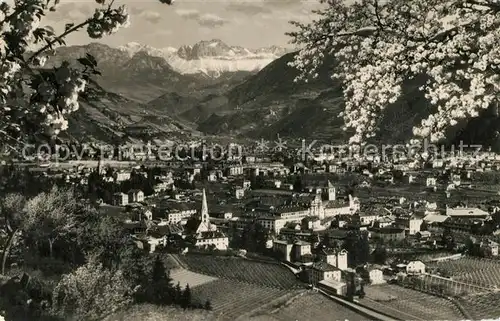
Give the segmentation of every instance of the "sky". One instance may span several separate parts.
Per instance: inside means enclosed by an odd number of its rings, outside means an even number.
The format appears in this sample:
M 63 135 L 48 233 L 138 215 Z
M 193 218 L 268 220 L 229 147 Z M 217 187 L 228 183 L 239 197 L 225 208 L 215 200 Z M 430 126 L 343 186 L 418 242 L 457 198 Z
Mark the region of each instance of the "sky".
M 178 0 L 172 5 L 161 4 L 158 0 L 115 0 L 115 5 L 126 5 L 131 15 L 131 26 L 99 41 L 112 46 L 119 46 L 131 42 L 135 42 L 159 48 L 170 47 L 176 47 L 193 44 L 202 40 L 220 39 L 229 45 L 236 45 L 254 49 L 271 45 L 288 46 L 290 38 L 283 34 L 295 28 L 289 24 L 290 20 L 305 22 L 312 20 L 314 16 L 310 11 L 321 7 L 319 0 Z M 82 21 L 93 13 L 97 5 L 95 0 L 62 0 L 56 12 L 51 12 L 43 21 L 58 30 L 63 30 L 65 23 Z M 88 37 L 85 32 L 80 32 L 71 36 L 67 41 L 68 45 L 83 44 L 97 41 Z

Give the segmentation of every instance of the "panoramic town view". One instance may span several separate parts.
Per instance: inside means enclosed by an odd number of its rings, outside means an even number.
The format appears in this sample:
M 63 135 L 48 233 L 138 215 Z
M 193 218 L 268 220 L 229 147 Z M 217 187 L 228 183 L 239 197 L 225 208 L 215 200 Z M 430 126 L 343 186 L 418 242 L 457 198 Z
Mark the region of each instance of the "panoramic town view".
M 500 319 L 500 5 L 497 0 L 252 0 L 248 1 L 130 0 L 0 0 L 0 249 L 0 321 L 181 321 L 291 321 L 496 320 Z

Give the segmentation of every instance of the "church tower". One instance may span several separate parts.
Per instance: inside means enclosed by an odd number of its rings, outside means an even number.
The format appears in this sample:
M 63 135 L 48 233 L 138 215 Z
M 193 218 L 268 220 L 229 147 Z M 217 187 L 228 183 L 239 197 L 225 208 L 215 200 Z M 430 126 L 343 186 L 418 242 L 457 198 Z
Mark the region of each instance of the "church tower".
M 315 216 L 322 220 L 323 219 L 325 218 L 325 212 L 323 206 L 323 204 L 321 198 L 321 194 L 319 194 L 317 193 L 314 198 L 311 202 L 310 207 L 310 214 L 311 216 Z
M 328 180 L 327 192 L 328 200 L 329 201 L 335 201 L 336 199 L 336 189 L 330 181 Z
M 205 189 L 203 189 L 202 201 L 202 205 L 201 209 L 200 218 L 202 223 L 209 223 L 209 216 L 207 202 Z
M 197 233 L 201 233 L 205 232 L 214 231 L 217 229 L 216 225 L 211 224 L 210 221 L 207 203 L 207 201 L 205 189 L 203 189 L 202 200 L 202 204 L 200 213 L 199 218 L 201 222 L 200 223 L 197 229 Z

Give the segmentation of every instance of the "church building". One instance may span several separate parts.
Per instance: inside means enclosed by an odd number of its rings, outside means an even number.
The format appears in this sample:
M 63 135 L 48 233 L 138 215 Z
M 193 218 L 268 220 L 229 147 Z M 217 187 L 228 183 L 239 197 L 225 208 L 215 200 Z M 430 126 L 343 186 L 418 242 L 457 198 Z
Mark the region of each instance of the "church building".
M 201 210 L 199 215 L 200 223 L 196 231 L 195 236 L 195 246 L 201 248 L 207 248 L 207 249 L 212 247 L 219 250 L 227 250 L 229 245 L 229 241 L 227 236 L 222 232 L 218 230 L 215 224 L 210 223 L 210 219 L 209 215 L 207 202 L 205 189 L 203 189 L 202 202 Z
M 351 195 L 349 195 L 349 203 L 344 203 L 343 201 L 337 200 L 336 195 L 336 189 L 330 181 L 328 181 L 327 186 L 324 190 L 318 189 L 314 199 L 311 201 L 310 210 L 310 215 L 318 217 L 322 219 L 338 215 L 355 214 L 360 208 L 360 203 L 358 198 Z

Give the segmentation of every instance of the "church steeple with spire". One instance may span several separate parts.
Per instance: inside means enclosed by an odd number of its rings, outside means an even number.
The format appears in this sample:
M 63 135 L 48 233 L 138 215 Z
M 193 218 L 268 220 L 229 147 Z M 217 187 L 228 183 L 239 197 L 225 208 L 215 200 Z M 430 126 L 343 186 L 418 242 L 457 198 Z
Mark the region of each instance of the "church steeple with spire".
M 197 217 L 200 222 L 194 236 L 195 246 L 201 248 L 214 248 L 222 250 L 227 250 L 229 245 L 229 240 L 227 236 L 222 232 L 218 230 L 216 225 L 210 223 L 210 218 L 208 209 L 207 198 L 205 189 L 203 189 L 202 192 L 201 208 L 199 213 Z
M 202 224 L 203 223 L 209 223 L 209 219 L 208 208 L 207 202 L 205 189 L 203 189 L 202 200 L 202 204 L 200 216 Z
M 205 189 L 203 189 L 202 196 L 202 201 L 200 215 L 199 214 L 200 223 L 197 230 L 197 233 L 201 233 L 216 230 L 218 228 L 216 226 L 211 224 L 208 209 L 206 194 Z

